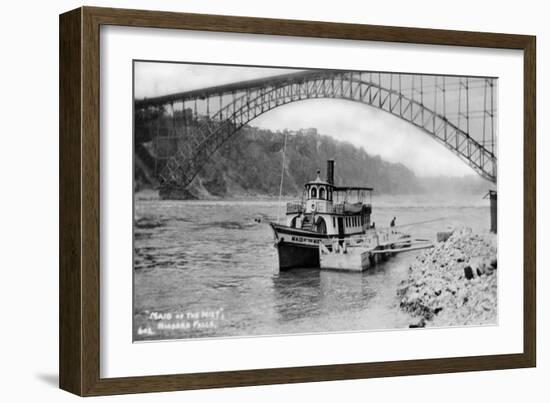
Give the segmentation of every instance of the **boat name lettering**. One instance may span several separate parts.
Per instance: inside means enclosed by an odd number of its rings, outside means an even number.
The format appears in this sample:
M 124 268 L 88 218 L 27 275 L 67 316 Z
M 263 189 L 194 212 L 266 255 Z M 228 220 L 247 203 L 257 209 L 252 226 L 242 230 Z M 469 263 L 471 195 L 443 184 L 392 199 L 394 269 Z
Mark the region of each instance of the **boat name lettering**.
M 309 243 L 319 243 L 319 240 L 317 239 L 313 239 L 302 237 L 296 236 L 292 236 L 292 241 L 298 242 Z

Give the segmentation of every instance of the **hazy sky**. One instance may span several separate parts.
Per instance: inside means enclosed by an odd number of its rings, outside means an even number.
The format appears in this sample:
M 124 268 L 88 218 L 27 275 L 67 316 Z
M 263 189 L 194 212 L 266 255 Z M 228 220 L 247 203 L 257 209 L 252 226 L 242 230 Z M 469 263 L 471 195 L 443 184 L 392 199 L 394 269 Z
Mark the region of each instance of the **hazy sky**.
M 353 144 L 362 148 L 371 155 L 379 155 L 387 161 L 402 163 L 414 171 L 418 176 L 459 176 L 475 174 L 473 170 L 454 154 L 429 136 L 409 123 L 378 109 L 351 101 L 326 99 L 300 101 L 279 107 L 258 117 L 249 124 L 273 130 L 309 128 L 314 126 L 321 133 Z M 135 98 L 151 97 L 244 80 L 287 73 L 297 70 L 224 66 L 192 65 L 188 64 L 137 62 L 135 66 Z

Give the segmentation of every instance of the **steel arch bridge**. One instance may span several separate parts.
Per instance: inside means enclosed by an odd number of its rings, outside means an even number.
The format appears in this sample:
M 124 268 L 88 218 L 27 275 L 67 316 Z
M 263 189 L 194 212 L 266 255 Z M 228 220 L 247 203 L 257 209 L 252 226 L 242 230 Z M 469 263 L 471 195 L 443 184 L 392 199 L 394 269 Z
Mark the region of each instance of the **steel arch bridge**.
M 495 108 L 496 78 L 486 78 L 405 74 L 399 73 L 367 72 L 332 70 L 308 70 L 294 73 L 240 82 L 135 101 L 134 108 L 136 120 L 146 115 L 155 117 L 155 123 L 150 124 L 155 158 L 163 161 L 157 175 L 161 186 L 182 187 L 188 186 L 219 147 L 255 118 L 278 107 L 297 101 L 326 98 L 354 101 L 385 111 L 413 125 L 453 152 L 483 177 L 495 183 L 497 175 Z M 171 153 L 162 153 L 166 142 L 173 145 Z

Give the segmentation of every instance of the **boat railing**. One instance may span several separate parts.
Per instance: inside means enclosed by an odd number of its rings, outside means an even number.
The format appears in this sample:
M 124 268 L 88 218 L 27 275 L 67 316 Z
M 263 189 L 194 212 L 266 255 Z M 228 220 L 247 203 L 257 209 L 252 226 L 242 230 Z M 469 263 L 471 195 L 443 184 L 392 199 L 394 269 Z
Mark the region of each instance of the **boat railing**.
M 344 204 L 342 203 L 338 204 L 333 204 L 332 207 L 332 211 L 330 211 L 334 214 L 344 214 Z
M 305 211 L 304 207 L 301 202 L 288 202 L 286 208 L 287 214 L 295 214 L 300 213 Z
M 316 213 L 340 214 L 344 214 L 346 210 L 343 204 L 334 205 L 330 203 L 324 202 L 322 203 L 316 203 Z M 306 210 L 305 205 L 300 202 L 288 202 L 286 206 L 286 210 L 287 214 L 293 214 L 304 213 Z
M 366 206 L 367 210 L 367 213 L 370 213 L 372 208 L 370 204 L 363 203 L 359 209 L 355 208 L 355 204 L 348 203 L 344 202 L 336 204 L 332 204 L 329 213 L 338 214 L 357 213 L 364 207 L 362 206 Z
M 360 211 L 353 211 L 353 204 L 344 202 L 342 203 L 334 204 L 331 202 L 325 202 L 321 203 L 317 203 L 317 208 L 316 212 L 319 213 L 337 214 L 342 215 L 350 213 L 356 213 Z M 306 209 L 304 204 L 298 201 L 292 202 L 287 202 L 286 207 L 286 214 L 293 214 L 304 213 Z M 370 213 L 371 211 L 371 204 L 362 204 L 367 207 L 367 212 Z

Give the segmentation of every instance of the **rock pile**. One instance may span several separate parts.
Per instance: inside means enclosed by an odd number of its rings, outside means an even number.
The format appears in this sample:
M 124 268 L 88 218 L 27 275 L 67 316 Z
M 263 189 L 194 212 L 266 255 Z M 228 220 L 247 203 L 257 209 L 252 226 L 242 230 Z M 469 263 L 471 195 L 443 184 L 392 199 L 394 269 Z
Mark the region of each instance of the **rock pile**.
M 455 326 L 495 324 L 497 319 L 497 251 L 495 234 L 474 234 L 470 228 L 456 229 L 445 242 L 438 242 L 435 247 L 420 254 L 409 268 L 408 278 L 401 282 L 397 292 L 400 299 L 400 308 L 418 318 L 410 327 L 439 326 Z

